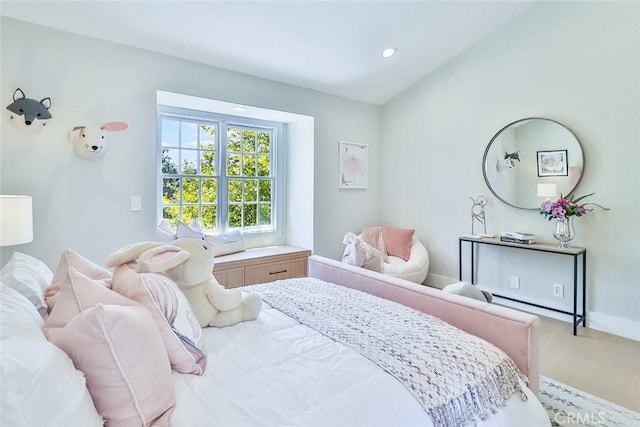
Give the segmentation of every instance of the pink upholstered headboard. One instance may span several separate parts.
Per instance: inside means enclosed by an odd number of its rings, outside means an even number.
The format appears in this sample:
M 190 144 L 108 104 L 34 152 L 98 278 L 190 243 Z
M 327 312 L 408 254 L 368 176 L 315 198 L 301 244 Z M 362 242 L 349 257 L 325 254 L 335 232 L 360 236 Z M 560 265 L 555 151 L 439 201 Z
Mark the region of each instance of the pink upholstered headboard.
M 537 316 L 468 298 L 443 292 L 439 290 L 343 263 L 313 254 L 309 259 L 308 276 L 364 291 L 405 305 L 437 317 L 467 332 L 482 338 L 500 348 L 512 358 L 518 367 L 529 379 L 529 387 L 537 396 L 539 388 L 539 320 Z

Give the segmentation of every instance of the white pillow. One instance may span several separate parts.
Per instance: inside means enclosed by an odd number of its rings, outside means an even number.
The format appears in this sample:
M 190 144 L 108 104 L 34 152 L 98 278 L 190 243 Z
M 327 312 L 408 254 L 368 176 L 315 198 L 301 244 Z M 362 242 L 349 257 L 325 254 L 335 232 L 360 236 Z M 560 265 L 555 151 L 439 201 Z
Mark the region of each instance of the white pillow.
M 382 271 L 384 263 L 384 256 L 378 249 L 372 246 L 351 232 L 347 232 L 343 240 L 343 244 L 346 244 L 342 259 L 343 262 L 352 265 L 365 268 L 373 271 L 380 272 Z
M 42 317 L 46 317 L 47 313 L 47 307 L 44 296 L 45 290 L 50 286 L 53 276 L 53 274 L 49 267 L 41 261 L 33 257 L 20 252 L 14 252 L 12 256 L 0 272 L 0 280 L 7 285 L 26 297 L 36 308 Z
M 17 291 L 0 281 L 0 298 L 1 304 L 0 309 L 1 323 L 0 336 L 15 335 L 19 335 L 41 339 L 44 337 L 43 333 L 41 329 L 44 324 L 44 320 L 35 308 L 32 303 Z
M 204 237 L 202 231 L 199 231 L 179 221 L 177 228 L 176 234 L 176 238 L 192 238 L 203 239 Z
M 215 235 L 205 235 L 205 239 L 211 246 L 214 257 L 244 251 L 246 250 L 245 243 L 239 230 L 229 232 Z
M 158 241 L 166 243 L 170 242 L 176 239 L 175 234 L 171 228 L 171 227 L 167 221 L 163 219 L 158 226 L 156 230 L 156 236 Z
M 65 353 L 46 339 L 40 328 L 42 320 L 28 300 L 23 295 L 0 282 L 0 346 L 2 350 L 2 362 L 0 366 L 0 426 L 60 426 L 64 425 L 103 426 L 103 421 L 97 412 L 86 386 L 84 375 L 75 369 L 71 360 Z

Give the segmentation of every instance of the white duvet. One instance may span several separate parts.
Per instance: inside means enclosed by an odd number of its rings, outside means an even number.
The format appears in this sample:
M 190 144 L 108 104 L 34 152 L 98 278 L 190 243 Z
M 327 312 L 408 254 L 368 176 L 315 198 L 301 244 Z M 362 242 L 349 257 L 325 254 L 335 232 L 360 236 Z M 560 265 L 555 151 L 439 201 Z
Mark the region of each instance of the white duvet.
M 205 328 L 201 347 L 207 356 L 207 365 L 203 376 L 173 373 L 177 405 L 171 418 L 171 425 L 188 427 L 211 426 L 237 427 L 252 426 L 403 426 L 434 426 L 428 416 L 412 395 L 400 382 L 354 351 L 303 325 L 264 303 L 262 312 L 257 320 L 225 328 Z M 519 396 L 513 396 L 507 406 L 484 422 L 478 420 L 478 427 L 509 426 L 538 427 L 551 425 L 547 416 L 536 397 L 525 387 L 529 397 L 525 403 Z

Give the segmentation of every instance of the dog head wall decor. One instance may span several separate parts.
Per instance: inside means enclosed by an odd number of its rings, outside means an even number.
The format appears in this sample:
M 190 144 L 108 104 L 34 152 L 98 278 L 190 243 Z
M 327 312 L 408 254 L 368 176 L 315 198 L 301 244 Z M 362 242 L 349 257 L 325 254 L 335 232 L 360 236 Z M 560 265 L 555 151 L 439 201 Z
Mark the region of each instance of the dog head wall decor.
M 6 107 L 10 114 L 10 119 L 14 125 L 24 132 L 33 132 L 42 129 L 52 117 L 49 111 L 51 104 L 51 100 L 48 96 L 39 101 L 35 99 L 27 98 L 24 92 L 18 87 L 13 94 L 13 102 Z
M 70 132 L 70 138 L 75 153 L 80 157 L 87 160 L 96 160 L 102 157 L 107 146 L 106 131 L 121 131 L 128 128 L 128 123 L 120 121 L 113 121 L 98 125 L 82 125 L 74 126 Z

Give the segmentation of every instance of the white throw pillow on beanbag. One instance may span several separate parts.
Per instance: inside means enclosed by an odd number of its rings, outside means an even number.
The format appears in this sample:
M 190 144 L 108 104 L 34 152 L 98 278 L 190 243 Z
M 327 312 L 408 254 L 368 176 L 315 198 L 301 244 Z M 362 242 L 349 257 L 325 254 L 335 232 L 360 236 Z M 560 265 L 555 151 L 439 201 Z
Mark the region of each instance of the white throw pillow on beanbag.
M 347 232 L 342 243 L 346 245 L 342 260 L 345 263 L 378 272 L 382 272 L 384 261 L 384 255 L 380 251 L 363 240 L 351 232 Z

